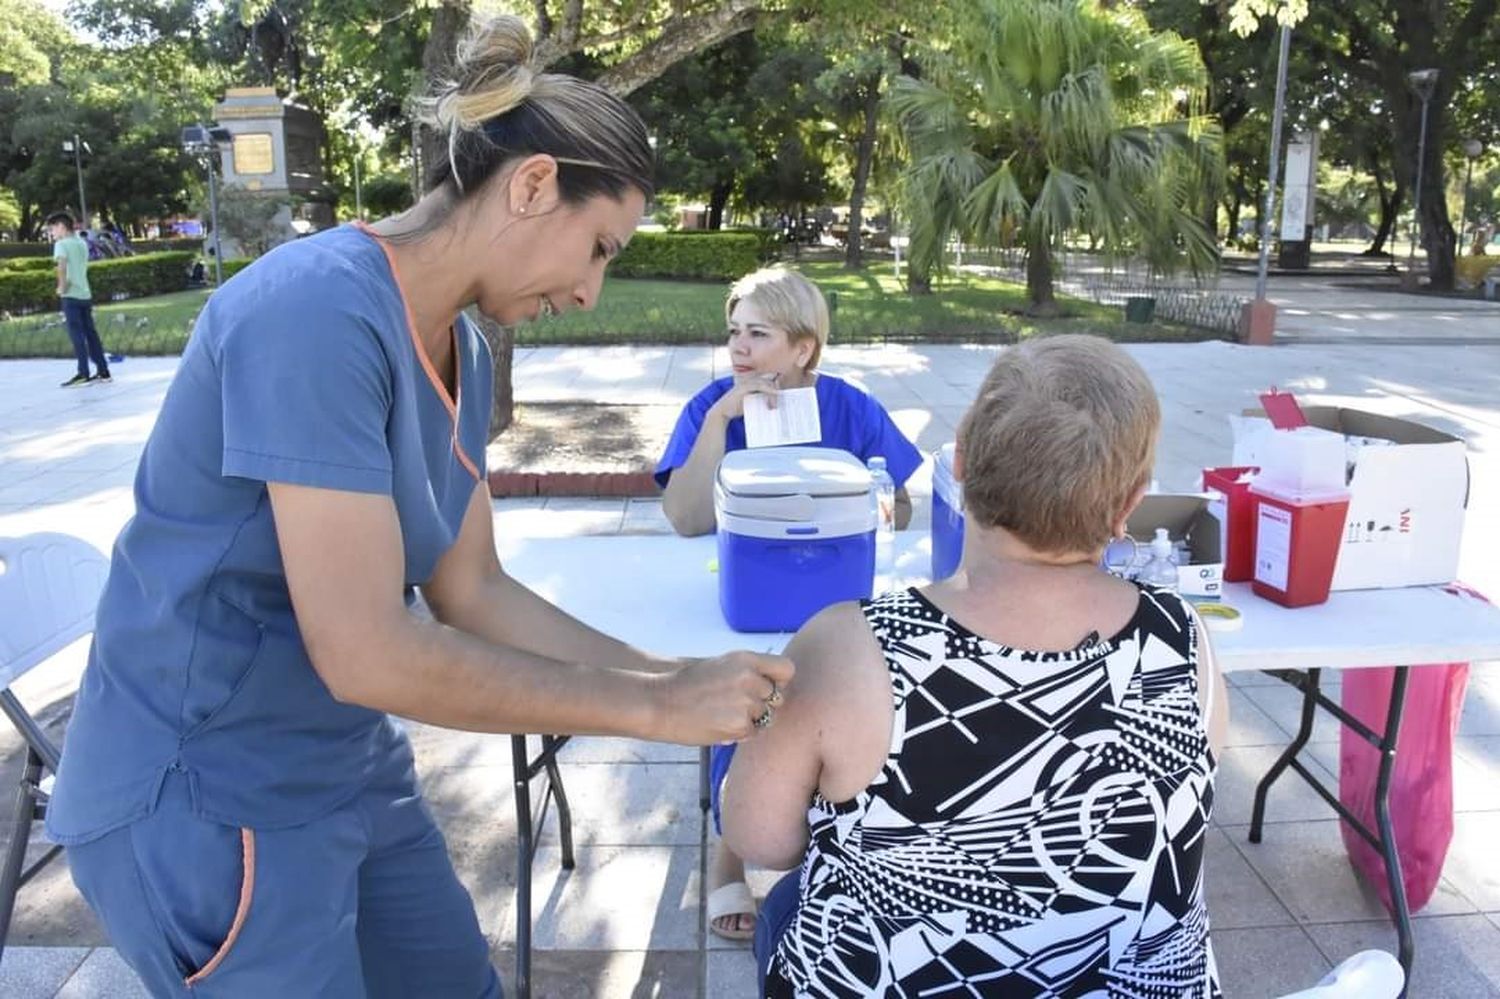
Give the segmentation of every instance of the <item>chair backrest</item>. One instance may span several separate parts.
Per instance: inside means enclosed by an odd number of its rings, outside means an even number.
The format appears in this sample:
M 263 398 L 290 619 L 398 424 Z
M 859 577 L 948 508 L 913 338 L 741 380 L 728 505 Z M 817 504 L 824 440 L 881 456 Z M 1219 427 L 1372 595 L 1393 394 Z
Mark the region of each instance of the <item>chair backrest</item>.
M 1332 970 L 1315 987 L 1284 996 L 1280 999 L 1398 999 L 1405 986 L 1405 972 L 1394 956 L 1381 950 L 1367 950 L 1353 955 Z
M 6 689 L 19 677 L 93 629 L 95 611 L 109 567 L 109 559 L 87 543 L 72 536 L 55 533 L 38 533 L 20 537 L 0 537 L 0 690 Z

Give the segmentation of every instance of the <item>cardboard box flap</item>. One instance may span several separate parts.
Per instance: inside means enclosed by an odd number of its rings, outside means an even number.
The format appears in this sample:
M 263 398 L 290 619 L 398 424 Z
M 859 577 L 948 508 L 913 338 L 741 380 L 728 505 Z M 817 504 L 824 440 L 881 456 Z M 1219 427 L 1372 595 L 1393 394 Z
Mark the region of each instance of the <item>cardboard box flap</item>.
M 1147 494 L 1127 521 L 1127 531 L 1142 547 L 1150 544 L 1156 528 L 1165 527 L 1174 538 L 1186 537 L 1195 563 L 1219 561 L 1221 552 L 1220 523 L 1208 510 L 1209 498 L 1201 495 L 1167 494 Z
M 1384 439 L 1400 444 L 1430 444 L 1463 443 L 1459 438 L 1424 425 L 1407 420 L 1347 408 L 1324 406 L 1309 406 L 1302 409 L 1311 425 L 1349 435 Z

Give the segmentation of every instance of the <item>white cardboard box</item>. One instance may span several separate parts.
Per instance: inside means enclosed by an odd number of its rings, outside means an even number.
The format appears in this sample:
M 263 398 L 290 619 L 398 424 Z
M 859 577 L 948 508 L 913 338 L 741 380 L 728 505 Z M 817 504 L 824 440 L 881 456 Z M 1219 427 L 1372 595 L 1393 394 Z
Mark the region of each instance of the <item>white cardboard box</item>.
M 1469 479 L 1465 444 L 1459 438 L 1410 421 L 1337 407 L 1303 407 L 1310 424 L 1347 435 L 1395 441 L 1394 445 L 1359 448 L 1349 481 L 1351 501 L 1332 585 L 1334 591 L 1452 583 L 1457 573 Z M 1265 439 L 1254 434 L 1237 433 L 1234 464 L 1259 464 L 1257 450 L 1265 447 Z
M 1209 497 L 1196 494 L 1147 494 L 1127 522 L 1127 531 L 1143 548 L 1148 547 L 1157 527 L 1166 527 L 1173 538 L 1186 538 L 1192 559 L 1190 565 L 1178 566 L 1179 592 L 1185 596 L 1217 597 L 1221 595 L 1223 583 L 1223 563 L 1220 520 L 1209 512 Z

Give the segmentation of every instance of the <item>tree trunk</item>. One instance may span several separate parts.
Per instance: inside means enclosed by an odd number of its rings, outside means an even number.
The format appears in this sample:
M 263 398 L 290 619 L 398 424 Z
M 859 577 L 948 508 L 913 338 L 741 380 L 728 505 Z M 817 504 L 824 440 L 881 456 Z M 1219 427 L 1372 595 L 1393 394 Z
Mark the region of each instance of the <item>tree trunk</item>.
M 1457 236 L 1448 216 L 1446 201 L 1440 195 L 1429 200 L 1424 196 L 1421 221 L 1422 243 L 1428 257 L 1429 286 L 1434 290 L 1452 291 L 1455 285 L 1456 270 Z
M 480 329 L 490 347 L 493 358 L 493 395 L 490 419 L 489 438 L 491 442 L 512 424 L 514 412 L 514 397 L 512 379 L 512 371 L 514 344 L 514 330 L 504 326 L 478 315 Z
M 1054 295 L 1054 269 L 1051 246 L 1044 238 L 1033 237 L 1028 240 L 1026 268 L 1027 288 L 1031 303 L 1027 311 L 1028 316 L 1049 317 L 1058 315 L 1060 311 Z
M 1378 186 L 1378 198 L 1380 206 L 1380 217 L 1379 224 L 1371 245 L 1362 255 L 1368 256 L 1389 256 L 1386 246 L 1387 241 L 1391 239 L 1404 199 L 1404 191 L 1398 182 L 1388 193 L 1383 185 Z
M 722 230 L 724 211 L 734 187 L 734 180 L 731 178 L 718 184 L 711 190 L 708 208 L 707 229 L 714 231 Z
M 907 284 L 909 296 L 924 296 L 933 294 L 930 272 L 919 271 L 913 262 L 908 258 L 907 269 Z
M 422 68 L 424 79 L 430 81 L 444 77 L 451 71 L 458 41 L 469 24 L 470 14 L 469 0 L 444 0 L 434 12 L 431 30 L 423 49 Z M 421 187 L 420 193 L 425 193 L 433 166 L 446 156 L 447 137 L 422 124 L 418 129 L 416 151 L 418 159 L 418 182 Z
M 863 268 L 862 249 L 863 211 L 873 159 L 881 95 L 882 69 L 876 68 L 866 82 L 864 98 L 862 129 L 856 145 L 855 169 L 851 194 L 846 245 L 845 268 L 851 270 Z
M 1242 209 L 1241 191 L 1237 188 L 1232 191 L 1226 205 L 1227 219 L 1227 232 L 1226 243 L 1232 243 L 1238 238 L 1239 220 Z

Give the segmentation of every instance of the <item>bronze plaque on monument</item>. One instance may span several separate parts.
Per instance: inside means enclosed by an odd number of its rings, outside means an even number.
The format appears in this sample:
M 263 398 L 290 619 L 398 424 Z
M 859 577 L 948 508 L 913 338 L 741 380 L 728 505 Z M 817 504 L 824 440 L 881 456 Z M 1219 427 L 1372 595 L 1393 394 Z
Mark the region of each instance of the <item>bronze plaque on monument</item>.
M 265 175 L 273 173 L 275 168 L 273 138 L 270 133 L 259 132 L 236 134 L 233 139 L 233 167 L 236 174 L 243 175 Z

